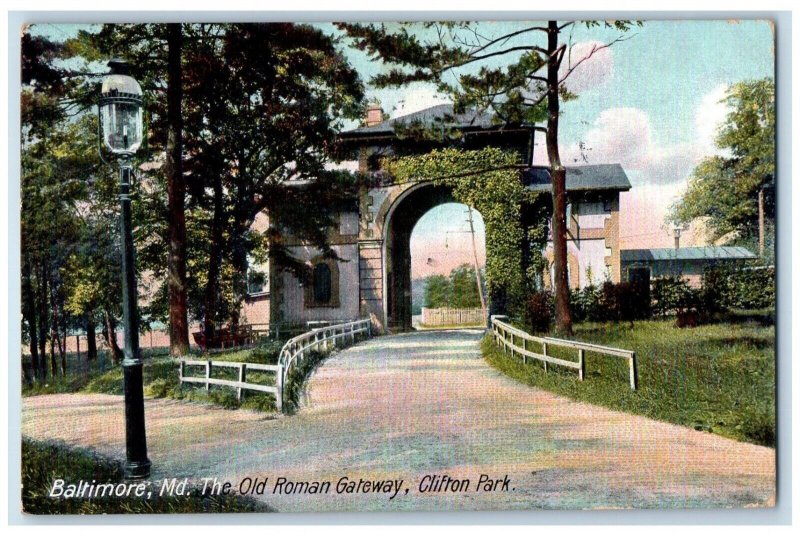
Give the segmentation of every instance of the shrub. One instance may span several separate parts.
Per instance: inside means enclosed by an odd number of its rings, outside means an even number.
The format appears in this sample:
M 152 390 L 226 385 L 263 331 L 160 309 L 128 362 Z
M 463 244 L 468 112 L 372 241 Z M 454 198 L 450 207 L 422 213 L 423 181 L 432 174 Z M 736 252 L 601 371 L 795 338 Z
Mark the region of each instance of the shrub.
M 703 311 L 707 314 L 712 314 L 722 312 L 728 309 L 729 305 L 726 300 L 726 296 L 729 290 L 729 272 L 721 267 L 717 266 L 713 266 L 705 270 L 702 281 L 702 286 L 700 292 L 700 305 Z
M 177 385 L 177 381 L 171 381 L 165 378 L 159 378 L 147 385 L 146 385 L 144 390 L 146 395 L 155 398 L 164 398 L 169 396 L 171 391 Z
M 703 276 L 703 282 L 700 295 L 702 307 L 708 313 L 722 312 L 731 309 L 758 309 L 771 308 L 775 306 L 775 272 L 774 267 L 752 265 L 746 266 L 718 266 L 708 267 Z
M 650 300 L 650 289 L 646 283 L 634 283 L 630 282 L 614 283 L 607 281 L 600 288 L 590 285 L 579 290 L 572 291 L 570 296 L 573 315 L 573 320 L 578 321 L 586 320 L 599 322 L 606 321 L 630 321 L 649 318 L 651 313 Z
M 650 318 L 651 312 L 651 295 L 649 285 L 643 282 L 622 282 L 614 285 L 614 291 L 617 308 L 618 319 L 622 321 L 631 321 Z
M 548 291 L 543 291 L 531 294 L 527 301 L 525 312 L 525 324 L 535 333 L 540 333 L 549 331 L 552 321 L 554 305 L 552 294 Z
M 674 276 L 669 276 L 652 281 L 652 310 L 654 315 L 665 316 L 687 310 L 692 308 L 697 309 L 699 304 L 699 293 L 690 287 L 686 281 L 680 277 Z
M 776 432 L 776 423 L 774 411 L 774 407 L 742 407 L 742 414 L 739 423 L 735 428 L 751 441 L 763 445 L 772 446 L 775 444 Z
M 599 289 L 593 285 L 589 285 L 581 289 L 573 289 L 570 294 L 570 304 L 574 322 L 579 322 L 584 320 L 595 321 L 601 321 L 605 319 L 601 306 Z
M 746 266 L 729 272 L 728 285 L 725 301 L 729 307 L 741 309 L 757 309 L 775 307 L 775 269 L 771 266 Z

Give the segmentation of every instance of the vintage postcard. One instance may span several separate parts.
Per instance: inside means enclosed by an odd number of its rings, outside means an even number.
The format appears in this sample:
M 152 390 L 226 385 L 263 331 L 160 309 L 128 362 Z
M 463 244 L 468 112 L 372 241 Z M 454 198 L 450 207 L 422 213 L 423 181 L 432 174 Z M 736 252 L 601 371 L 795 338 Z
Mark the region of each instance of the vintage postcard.
M 776 125 L 774 24 L 767 20 L 563 20 L 379 22 L 30 23 L 21 28 L 20 258 L 21 508 L 25 515 L 175 513 L 770 508 L 776 505 Z

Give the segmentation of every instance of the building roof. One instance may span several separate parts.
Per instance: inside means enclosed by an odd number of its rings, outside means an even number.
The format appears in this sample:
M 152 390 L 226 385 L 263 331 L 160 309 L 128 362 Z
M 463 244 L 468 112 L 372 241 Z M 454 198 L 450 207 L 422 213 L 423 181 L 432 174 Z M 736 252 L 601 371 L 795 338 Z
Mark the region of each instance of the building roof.
M 581 191 L 604 190 L 626 191 L 631 189 L 631 183 L 620 164 L 597 164 L 567 167 L 566 182 L 567 191 Z M 549 192 L 551 188 L 551 182 L 549 170 L 546 166 L 536 166 L 523 170 L 523 181 L 528 189 L 539 192 Z
M 621 262 L 649 262 L 672 261 L 703 260 L 722 260 L 757 259 L 756 255 L 743 247 L 737 246 L 706 246 L 702 247 L 664 248 L 620 250 Z
M 371 126 L 364 126 L 340 133 L 342 137 L 369 135 L 394 134 L 396 126 L 412 126 L 416 125 L 431 126 L 439 122 L 444 126 L 451 128 L 470 129 L 480 129 L 499 128 L 492 120 L 492 115 L 486 112 L 467 111 L 461 114 L 453 114 L 453 104 L 440 104 L 399 117 L 390 119 Z

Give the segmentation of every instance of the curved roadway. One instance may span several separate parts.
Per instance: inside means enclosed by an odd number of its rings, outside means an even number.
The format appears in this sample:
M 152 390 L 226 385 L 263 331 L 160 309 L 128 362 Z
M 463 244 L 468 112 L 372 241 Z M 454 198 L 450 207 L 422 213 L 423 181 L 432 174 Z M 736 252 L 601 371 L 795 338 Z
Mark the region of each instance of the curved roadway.
M 775 450 L 733 441 L 718 436 L 578 402 L 514 382 L 488 366 L 479 355 L 479 331 L 412 332 L 373 339 L 333 355 L 313 374 L 303 409 L 295 416 L 276 418 L 245 410 L 231 411 L 163 399 L 146 401 L 150 456 L 154 463 L 154 477 L 216 477 L 238 483 L 245 478 L 270 478 L 262 499 L 280 511 L 494 509 L 661 507 L 736 507 L 774 504 Z M 121 397 L 103 395 L 47 395 L 23 399 L 22 433 L 37 439 L 56 439 L 93 448 L 121 459 L 124 454 Z M 336 493 L 336 485 L 343 476 L 351 481 L 403 479 L 399 493 Z M 291 481 L 331 481 L 330 494 L 272 494 L 278 477 Z M 428 474 L 471 480 L 467 490 L 455 492 L 419 491 L 432 481 Z M 475 490 L 482 473 L 499 480 L 494 491 Z

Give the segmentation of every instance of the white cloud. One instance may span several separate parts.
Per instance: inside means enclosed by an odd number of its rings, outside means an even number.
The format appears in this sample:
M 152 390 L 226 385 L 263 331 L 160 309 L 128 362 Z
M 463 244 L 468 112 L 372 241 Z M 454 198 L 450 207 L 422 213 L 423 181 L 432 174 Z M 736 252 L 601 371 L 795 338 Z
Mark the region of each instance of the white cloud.
M 697 161 L 697 151 L 692 143 L 681 143 L 663 146 L 654 141 L 654 131 L 649 117 L 643 110 L 636 108 L 611 108 L 601 112 L 583 137 L 582 142 L 560 147 L 562 162 L 567 165 L 610 163 L 619 163 L 626 170 L 650 184 L 668 184 L 685 179 Z M 546 151 L 540 150 L 535 152 L 538 163 L 546 164 Z
M 621 211 L 625 215 L 621 222 L 620 234 L 624 247 L 668 247 L 672 245 L 672 232 L 663 224 L 670 207 L 684 191 L 687 179 L 696 165 L 705 157 L 721 152 L 714 146 L 714 138 L 730 109 L 721 101 L 725 94 L 727 85 L 720 85 L 705 94 L 696 108 L 693 122 L 686 126 L 692 130 L 691 141 L 664 144 L 656 141 L 660 138 L 647 113 L 639 108 L 611 108 L 602 111 L 582 137 L 583 145 L 577 143 L 561 146 L 561 161 L 566 165 L 617 163 L 622 165 L 632 182 L 634 188 L 621 196 Z M 681 245 L 701 245 L 706 242 L 702 222 L 698 222 L 682 238 Z M 547 165 L 547 158 L 544 143 L 539 143 L 535 152 L 535 163 Z
M 649 184 L 670 184 L 684 182 L 701 159 L 707 156 L 721 153 L 714 145 L 716 133 L 730 111 L 729 107 L 721 101 L 725 95 L 727 86 L 722 83 L 703 96 L 695 111 L 693 141 L 664 144 L 654 141 L 657 137 L 648 113 L 638 108 L 611 108 L 602 111 L 582 137 L 582 142 L 561 147 L 562 160 L 566 165 L 588 163 L 619 163 L 640 181 Z M 546 163 L 546 151 L 539 150 L 536 159 L 538 163 Z
M 704 96 L 696 111 L 695 118 L 695 124 L 698 140 L 698 148 L 702 151 L 704 155 L 712 155 L 721 152 L 716 147 L 714 142 L 719 128 L 724 122 L 726 117 L 731 110 L 727 103 L 721 101 L 726 97 L 728 86 L 725 84 L 720 84 Z
M 404 98 L 397 103 L 390 113 L 390 118 L 396 118 L 437 105 L 452 102 L 433 88 L 425 86 L 420 86 L 408 90 L 404 92 Z
M 580 93 L 586 90 L 602 86 L 610 80 L 614 71 L 614 59 L 611 47 L 601 48 L 604 44 L 598 41 L 578 42 L 568 50 L 562 63 L 560 77 L 564 76 L 571 66 L 577 66 L 565 81 L 567 87 L 571 92 Z

